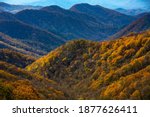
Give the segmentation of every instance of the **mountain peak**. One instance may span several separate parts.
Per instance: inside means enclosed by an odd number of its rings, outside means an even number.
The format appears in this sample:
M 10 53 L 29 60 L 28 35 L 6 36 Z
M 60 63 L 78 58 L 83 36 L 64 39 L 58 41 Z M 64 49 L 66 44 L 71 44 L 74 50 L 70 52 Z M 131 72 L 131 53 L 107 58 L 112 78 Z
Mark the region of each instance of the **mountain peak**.
M 71 7 L 82 6 L 92 6 L 90 4 L 86 3 L 78 3 L 80 4 L 76 4 Z
M 73 11 L 79 11 L 81 9 L 88 9 L 94 7 L 98 7 L 96 6 L 102 7 L 98 5 L 91 5 L 87 3 L 79 3 L 81 4 L 76 4 L 71 7 L 70 10 Z
M 94 6 L 103 7 L 99 5 L 94 5 L 86 3 L 78 3 L 80 4 L 76 4 L 71 7 L 76 7 L 83 6 L 81 7 L 85 6 L 89 6 L 89 7 L 93 6 L 94 8 Z
M 98 15 L 109 15 L 107 16 L 112 15 L 124 15 L 114 10 L 107 8 L 104 7 L 99 5 L 92 5 L 85 3 L 81 3 L 83 4 L 77 4 L 71 7 L 70 10 L 76 12 L 82 13 L 86 13 L 91 15 L 95 15 L 93 16 Z
M 56 5 L 52 5 L 50 6 L 44 7 L 40 10 L 49 11 L 51 12 L 52 11 L 60 11 L 64 10 L 64 9 Z

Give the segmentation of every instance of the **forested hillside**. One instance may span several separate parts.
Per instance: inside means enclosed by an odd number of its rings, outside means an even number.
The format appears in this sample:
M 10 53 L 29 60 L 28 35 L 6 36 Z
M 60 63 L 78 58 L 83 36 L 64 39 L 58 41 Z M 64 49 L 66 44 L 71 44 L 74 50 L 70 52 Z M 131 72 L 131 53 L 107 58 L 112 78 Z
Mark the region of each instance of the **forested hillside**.
M 150 83 L 150 31 L 146 31 L 139 34 L 132 34 L 117 40 L 100 42 L 101 43 L 83 40 L 71 41 L 51 52 L 47 55 L 39 59 L 35 62 L 27 67 L 26 69 L 31 72 L 48 78 L 54 80 L 58 82 L 61 89 L 70 96 L 70 99 L 150 99 Z
M 38 48 L 33 48 L 33 47 L 26 43 L 23 43 L 21 40 L 15 39 L 5 34 L 1 33 L 0 34 L 0 49 L 8 49 L 18 52 L 25 54 L 35 56 L 33 57 L 38 57 L 45 54 L 47 53 L 41 50 L 36 49 Z
M 60 47 L 54 50 L 47 55 L 39 59 L 34 62 L 34 58 L 15 52 L 8 50 L 1 50 L 0 65 L 0 99 L 150 99 L 150 45 L 150 31 L 145 31 L 145 32 L 134 34 L 129 35 L 116 40 L 100 42 L 94 42 L 85 40 L 81 40 L 71 41 Z M 24 69 L 25 65 L 27 67 Z
M 57 87 L 57 83 L 51 80 L 44 78 L 43 77 L 38 75 L 39 76 L 30 73 L 21 68 L 15 66 L 11 64 L 9 64 L 5 62 L 0 61 L 0 99 L 9 100 L 28 100 L 51 99 L 67 99 L 67 97 L 65 97 L 63 92 L 59 89 Z
M 8 49 L 0 49 L 0 61 L 3 61 L 8 63 L 13 64 L 19 67 L 23 68 L 35 61 L 36 59 L 33 57 L 22 54 L 18 52 L 13 51 Z
M 30 100 L 35 99 L 43 100 L 50 99 L 97 99 L 106 100 L 115 99 L 122 100 L 120 99 L 145 100 L 150 99 L 150 29 L 150 14 L 145 12 L 136 16 L 130 16 L 102 6 L 86 4 L 85 3 L 73 5 L 70 9 L 65 9 L 55 5 L 43 7 L 44 8 L 38 7 L 18 5 L 12 5 L 0 2 L 0 99 L 13 99 L 11 100 L 26 99 Z

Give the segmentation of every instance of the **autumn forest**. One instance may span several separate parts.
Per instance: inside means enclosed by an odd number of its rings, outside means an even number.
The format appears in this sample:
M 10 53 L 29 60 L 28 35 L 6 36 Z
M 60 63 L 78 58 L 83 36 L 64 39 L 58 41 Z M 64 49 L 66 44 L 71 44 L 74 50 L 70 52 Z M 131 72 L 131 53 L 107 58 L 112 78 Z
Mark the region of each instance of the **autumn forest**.
M 12 5 L 4 3 L 0 3 L 0 99 L 3 100 L 82 100 L 150 100 L 150 12 L 140 13 L 137 15 L 126 14 L 97 5 L 81 4 L 74 5 L 69 9 L 64 9 L 57 6 L 39 7 L 35 7 L 28 9 L 21 9 L 17 8 Z M 9 10 L 4 10 L 7 8 L 15 9 L 15 13 Z

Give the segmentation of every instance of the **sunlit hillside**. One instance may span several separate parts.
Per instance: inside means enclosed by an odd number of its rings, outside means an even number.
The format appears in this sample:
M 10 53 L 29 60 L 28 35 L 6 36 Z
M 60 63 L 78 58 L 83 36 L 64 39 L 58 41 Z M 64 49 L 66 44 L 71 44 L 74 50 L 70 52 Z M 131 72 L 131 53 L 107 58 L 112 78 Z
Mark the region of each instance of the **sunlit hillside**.
M 67 7 L 63 7 L 63 4 L 59 4 L 60 0 L 56 2 L 52 5 L 39 0 L 36 2 L 22 1 L 13 1 L 14 5 L 10 1 L 2 0 L 5 2 L 0 2 L 0 100 L 62 100 L 80 100 L 84 99 L 105 100 L 150 100 L 150 14 L 148 9 L 143 8 L 143 5 L 138 2 L 131 2 L 127 5 L 128 1 L 125 2 L 111 1 L 110 0 L 106 7 L 105 4 L 100 4 L 105 1 L 102 1 L 94 4 L 94 0 L 93 0 L 91 4 L 90 0 L 84 1 L 85 3 L 81 1 L 72 2 L 72 4 L 67 0 Z M 33 6 L 37 2 L 44 5 L 42 6 Z M 115 4 L 118 5 L 119 10 L 115 10 Z
M 26 69 L 31 72 L 48 78 L 58 82 L 62 90 L 70 96 L 70 99 L 150 99 L 150 55 L 150 31 L 146 31 L 138 34 L 131 34 L 125 37 L 118 39 L 110 41 L 100 42 L 95 42 L 83 40 L 71 41 L 51 52 L 47 55 L 39 59 L 35 62 L 27 67 Z

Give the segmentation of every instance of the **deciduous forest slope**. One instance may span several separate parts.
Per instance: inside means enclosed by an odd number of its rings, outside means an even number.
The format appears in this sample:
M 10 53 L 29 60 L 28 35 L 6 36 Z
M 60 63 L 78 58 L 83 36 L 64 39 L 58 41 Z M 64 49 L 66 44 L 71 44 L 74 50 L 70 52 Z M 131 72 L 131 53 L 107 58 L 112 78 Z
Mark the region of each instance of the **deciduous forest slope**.
M 63 95 L 65 95 L 61 90 L 57 88 L 57 83 L 53 81 L 38 75 L 39 76 L 30 73 L 21 68 L 14 66 L 16 65 L 9 64 L 5 62 L 0 61 L 0 99 L 11 100 L 34 100 L 45 99 L 43 100 L 50 99 L 66 99 L 68 98 Z
M 150 39 L 150 31 L 145 31 L 145 32 L 134 34 L 129 35 L 116 40 L 100 42 L 94 42 L 90 41 L 82 40 L 71 41 L 49 53 L 49 54 L 37 60 L 37 61 L 26 67 L 26 69 L 30 72 L 58 82 L 59 86 L 68 96 L 69 94 L 70 99 L 150 99 Z

